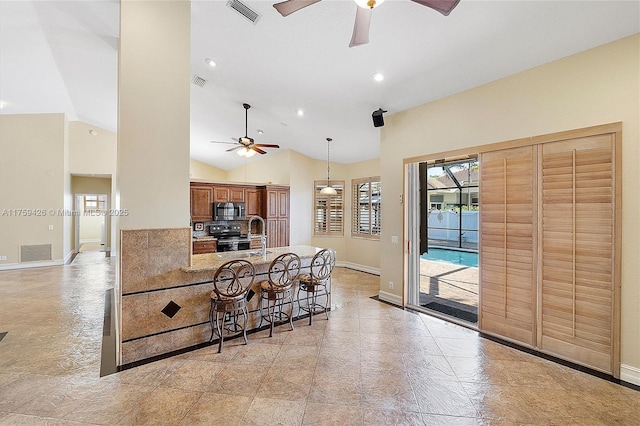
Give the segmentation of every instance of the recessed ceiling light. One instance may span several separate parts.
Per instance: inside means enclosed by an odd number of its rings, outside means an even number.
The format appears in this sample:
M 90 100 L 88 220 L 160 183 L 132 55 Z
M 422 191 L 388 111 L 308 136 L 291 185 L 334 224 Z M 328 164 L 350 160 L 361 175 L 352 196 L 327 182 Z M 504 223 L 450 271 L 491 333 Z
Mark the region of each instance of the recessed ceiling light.
M 97 136 L 98 134 L 98 132 L 94 129 L 92 129 L 88 132 L 93 136 Z
M 205 63 L 212 67 L 216 67 L 217 65 L 217 64 L 213 59 L 209 58 L 207 58 L 206 60 L 205 58 Z
M 380 82 L 384 80 L 384 75 L 380 73 L 376 73 L 373 75 L 373 79 L 378 82 Z
M 302 109 L 298 109 L 296 112 L 299 117 L 305 116 L 304 115 L 304 111 Z
M 263 130 L 258 129 L 257 132 L 259 134 L 263 134 L 264 133 Z
M 4 108 L 4 103 L 2 102 L 0 102 L 0 109 Z

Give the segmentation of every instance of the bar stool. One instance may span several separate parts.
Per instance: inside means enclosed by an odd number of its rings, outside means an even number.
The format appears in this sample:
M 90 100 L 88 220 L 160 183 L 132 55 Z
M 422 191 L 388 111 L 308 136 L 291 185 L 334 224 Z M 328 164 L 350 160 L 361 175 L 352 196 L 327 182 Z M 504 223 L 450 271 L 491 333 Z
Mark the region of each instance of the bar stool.
M 309 312 L 309 325 L 311 325 L 313 315 L 324 312 L 328 320 L 328 309 L 329 293 L 327 289 L 327 285 L 330 281 L 332 272 L 336 262 L 336 251 L 330 248 L 325 248 L 316 253 L 312 259 L 310 266 L 310 275 L 301 275 L 299 279 L 299 285 L 297 295 L 299 310 L 298 316 L 303 312 Z M 303 293 L 303 297 L 301 299 L 301 293 Z
M 245 260 L 232 260 L 219 267 L 215 273 L 213 280 L 214 287 L 211 296 L 211 304 L 209 318 L 212 330 L 210 341 L 217 335 L 219 340 L 218 347 L 218 354 L 222 351 L 224 338 L 243 333 L 244 343 L 248 344 L 246 333 L 248 315 L 246 296 L 255 278 L 255 270 L 253 264 Z M 243 318 L 243 324 L 238 321 L 241 314 Z
M 261 292 L 260 297 L 260 310 L 261 314 L 260 327 L 263 321 L 270 323 L 270 332 L 269 337 L 272 337 L 274 323 L 279 322 L 289 322 L 291 331 L 293 327 L 293 284 L 298 278 L 300 270 L 301 264 L 299 256 L 293 253 L 286 253 L 278 256 L 270 263 L 268 274 L 268 280 L 262 281 L 260 285 Z M 284 304 L 287 299 L 290 305 L 289 312 L 285 312 Z

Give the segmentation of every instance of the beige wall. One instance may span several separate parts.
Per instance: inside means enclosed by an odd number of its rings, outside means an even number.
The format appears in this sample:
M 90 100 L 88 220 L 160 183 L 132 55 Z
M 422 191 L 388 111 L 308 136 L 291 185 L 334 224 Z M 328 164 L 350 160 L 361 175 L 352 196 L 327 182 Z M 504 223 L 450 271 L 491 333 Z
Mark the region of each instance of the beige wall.
M 193 180 L 216 181 L 225 181 L 227 178 L 227 171 L 223 170 L 202 162 L 196 160 L 190 159 L 190 178 Z
M 248 161 L 242 166 L 228 171 L 227 176 L 227 180 L 231 182 L 264 184 L 268 183 L 276 185 L 290 185 L 291 150 L 278 151 L 271 150 L 265 155 L 255 154 L 260 157 L 256 160 Z
M 70 237 L 65 238 L 64 229 L 71 220 L 62 213 L 65 208 L 69 208 L 70 192 L 65 160 L 66 146 L 66 120 L 63 114 L 35 114 L 31 115 L 0 115 L 0 256 L 7 256 L 7 260 L 0 261 L 0 265 L 19 263 L 20 245 L 52 244 L 52 260 L 61 261 L 69 254 L 70 244 Z M 39 216 L 27 216 L 27 211 L 16 213 L 13 209 L 28 209 Z
M 621 121 L 623 125 L 623 186 L 622 325 L 621 361 L 624 365 L 640 370 L 640 261 L 640 222 L 637 215 L 640 210 L 640 134 L 640 72 L 640 36 L 636 35 L 560 60 L 385 118 L 386 124 L 381 133 L 381 171 L 385 200 L 397 199 L 403 191 L 403 159 L 491 143 Z M 381 246 L 381 282 L 403 282 L 403 245 L 391 245 L 390 235 L 403 235 L 403 209 L 401 204 L 385 202 L 382 211 L 383 231 Z M 380 290 L 402 296 L 402 287 L 391 291 L 385 287 Z
M 187 0 L 162 2 L 150 1 L 122 1 L 120 5 L 119 84 L 119 111 L 117 157 L 117 191 L 115 207 L 129 214 L 119 217 L 119 229 L 140 229 L 186 227 L 190 225 L 189 197 L 190 83 L 190 4 Z
M 114 176 L 116 171 L 117 145 L 117 135 L 107 130 L 78 121 L 71 121 L 69 125 L 69 170 L 72 175 L 93 174 L 97 175 Z M 94 130 L 98 133 L 94 136 L 90 134 L 90 130 Z

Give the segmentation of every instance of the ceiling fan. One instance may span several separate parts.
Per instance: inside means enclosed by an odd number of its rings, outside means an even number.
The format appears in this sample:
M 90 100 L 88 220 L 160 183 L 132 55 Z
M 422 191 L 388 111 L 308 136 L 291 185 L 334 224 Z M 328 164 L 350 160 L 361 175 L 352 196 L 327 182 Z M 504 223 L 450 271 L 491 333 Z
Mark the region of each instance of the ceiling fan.
M 352 37 L 349 47 L 358 46 L 369 43 L 369 31 L 372 9 L 382 4 L 384 0 L 354 0 L 357 5 L 356 15 Z M 274 8 L 284 17 L 305 7 L 316 3 L 322 0 L 287 0 L 282 2 L 274 4 Z M 456 7 L 460 0 L 410 0 L 421 5 L 426 6 L 435 10 L 446 16 Z
M 245 136 L 241 137 L 237 139 L 231 138 L 237 142 L 229 142 L 211 141 L 211 143 L 232 144 L 237 145 L 225 151 L 228 152 L 238 151 L 238 154 L 242 156 L 249 157 L 253 156 L 256 152 L 262 154 L 266 154 L 266 151 L 260 148 L 280 148 L 279 145 L 273 144 L 256 144 L 253 138 L 248 137 L 247 125 L 248 123 L 248 110 L 251 106 L 246 103 L 242 103 L 245 110 Z

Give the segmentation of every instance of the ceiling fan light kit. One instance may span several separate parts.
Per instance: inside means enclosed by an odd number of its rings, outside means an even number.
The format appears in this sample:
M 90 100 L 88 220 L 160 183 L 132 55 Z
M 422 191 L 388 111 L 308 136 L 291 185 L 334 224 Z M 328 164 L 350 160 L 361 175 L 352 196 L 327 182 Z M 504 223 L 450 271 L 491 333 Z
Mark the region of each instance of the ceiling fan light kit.
M 358 7 L 356 11 L 356 15 L 352 37 L 349 47 L 358 46 L 369 43 L 369 30 L 372 10 L 382 4 L 385 0 L 354 0 Z M 285 17 L 301 9 L 321 1 L 322 0 L 288 0 L 272 5 L 283 17 Z M 460 0 L 410 0 L 416 3 L 433 9 L 446 16 L 456 7 Z
M 249 158 L 255 155 L 255 153 L 266 154 L 266 151 L 260 148 L 279 148 L 279 145 L 273 144 L 256 144 L 253 138 L 248 137 L 248 111 L 251 107 L 248 103 L 242 103 L 245 110 L 245 136 L 238 138 L 237 142 L 227 142 L 211 141 L 211 143 L 234 144 L 235 146 L 225 151 L 230 152 L 237 151 L 238 155 Z M 263 132 L 257 131 L 261 134 Z

